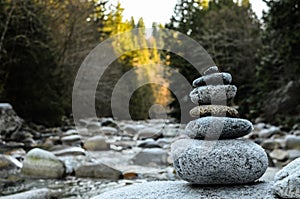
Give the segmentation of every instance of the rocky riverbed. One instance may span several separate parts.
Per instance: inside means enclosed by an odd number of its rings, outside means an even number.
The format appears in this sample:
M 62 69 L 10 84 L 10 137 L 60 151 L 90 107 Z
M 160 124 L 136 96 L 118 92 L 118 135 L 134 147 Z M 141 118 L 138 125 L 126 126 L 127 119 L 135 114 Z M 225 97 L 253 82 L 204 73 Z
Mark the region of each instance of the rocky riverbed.
M 93 118 L 80 121 L 80 128 L 70 125 L 54 128 L 45 128 L 41 126 L 26 126 L 21 118 L 17 117 L 10 105 L 1 105 L 0 126 L 1 130 L 0 149 L 0 196 L 7 196 L 32 190 L 27 198 L 31 198 L 38 191 L 45 199 L 45 195 L 58 198 L 90 198 L 106 191 L 133 184 L 137 184 L 149 181 L 180 181 L 174 169 L 170 152 L 171 144 L 182 137 L 186 125 L 176 123 L 170 120 L 124 121 L 116 121 L 110 118 Z M 296 124 L 291 131 L 263 123 L 256 123 L 254 127 L 254 131 L 245 137 L 250 139 L 261 145 L 269 155 L 269 167 L 266 173 L 260 180 L 265 181 L 272 181 L 276 172 L 293 160 L 300 156 L 300 128 Z

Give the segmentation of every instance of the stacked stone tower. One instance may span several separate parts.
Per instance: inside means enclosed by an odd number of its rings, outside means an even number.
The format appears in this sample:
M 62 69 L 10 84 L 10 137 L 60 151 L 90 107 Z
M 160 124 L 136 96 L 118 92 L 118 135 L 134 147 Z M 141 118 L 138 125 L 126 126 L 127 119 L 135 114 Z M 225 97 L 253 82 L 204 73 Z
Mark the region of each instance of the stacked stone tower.
M 232 78 L 229 73 L 222 73 L 218 72 L 218 67 L 214 66 L 209 68 L 205 71 L 203 76 L 193 81 L 194 90 L 190 94 L 191 101 L 198 105 L 190 111 L 191 116 L 199 118 L 188 123 L 185 130 L 185 134 L 189 138 L 179 140 L 172 145 L 172 152 L 175 170 L 181 178 L 189 182 L 197 184 L 243 184 L 253 182 L 262 176 L 266 170 L 268 165 L 268 159 L 264 150 L 258 145 L 253 142 L 242 138 L 244 136 L 250 133 L 253 129 L 252 123 L 247 120 L 238 118 L 238 111 L 226 104 L 235 97 L 237 90 L 236 86 L 230 85 Z

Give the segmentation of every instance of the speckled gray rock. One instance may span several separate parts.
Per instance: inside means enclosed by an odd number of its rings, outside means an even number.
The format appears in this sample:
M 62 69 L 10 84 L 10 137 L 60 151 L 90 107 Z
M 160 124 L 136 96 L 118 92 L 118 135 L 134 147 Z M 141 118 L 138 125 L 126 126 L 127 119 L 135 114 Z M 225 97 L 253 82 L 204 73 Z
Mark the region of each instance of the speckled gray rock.
M 188 135 L 190 138 L 195 139 L 231 139 L 241 137 L 248 134 L 253 130 L 253 126 L 251 122 L 247 120 L 238 118 L 221 117 L 217 117 L 209 116 L 210 117 L 205 117 L 194 120 L 189 122 L 186 127 L 184 134 Z
M 283 198 L 295 198 L 300 199 L 300 158 L 296 159 L 290 163 L 276 174 L 274 179 L 275 181 L 274 190 L 276 194 Z
M 192 185 L 188 183 L 180 181 L 166 181 L 162 182 L 150 182 L 132 185 L 111 191 L 106 192 L 100 195 L 92 198 L 95 199 L 105 199 L 109 198 L 116 199 L 177 199 L 233 199 L 237 198 L 246 199 L 274 199 L 276 198 L 271 191 L 272 183 L 258 183 L 250 185 L 221 186 L 200 186 Z
M 239 139 L 233 140 L 227 140 L 209 141 L 189 139 L 182 139 L 172 143 L 172 154 L 175 168 L 177 173 L 182 179 L 195 184 L 241 184 L 253 182 L 261 177 L 268 167 L 268 160 L 267 155 L 261 147 L 253 142 L 246 140 Z
M 226 85 L 230 84 L 232 80 L 232 76 L 228 73 L 214 73 L 209 75 L 208 75 L 198 78 L 193 81 L 193 85 L 194 87 L 198 87 L 208 85 Z
M 217 66 L 214 66 L 210 67 L 203 72 L 203 75 L 208 75 L 219 72 L 219 70 Z
M 237 90 L 236 86 L 232 85 L 217 85 L 215 86 L 211 85 L 207 85 L 209 86 L 196 87 L 198 88 L 193 89 L 191 93 L 190 92 L 190 97 L 193 103 L 198 104 L 221 104 L 226 105 L 227 101 L 235 97 Z
M 238 117 L 239 115 L 238 111 L 232 107 L 220 105 L 202 105 L 200 106 L 194 107 L 194 108 L 190 110 L 190 115 L 193 117 L 198 117 L 215 116 L 219 116 L 234 117 Z

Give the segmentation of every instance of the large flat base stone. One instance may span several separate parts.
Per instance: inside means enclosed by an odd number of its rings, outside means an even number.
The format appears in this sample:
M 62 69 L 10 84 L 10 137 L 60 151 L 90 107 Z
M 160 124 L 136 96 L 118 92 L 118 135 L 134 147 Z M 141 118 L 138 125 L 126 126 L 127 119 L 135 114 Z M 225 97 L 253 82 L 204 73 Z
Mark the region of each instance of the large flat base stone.
M 156 181 L 154 182 L 150 182 L 139 184 L 132 185 L 111 191 L 106 192 L 100 195 L 92 198 L 95 199 L 108 199 L 106 198 L 115 199 L 153 199 L 157 198 L 162 199 L 224 199 L 231 199 L 235 198 L 244 199 L 276 199 L 277 197 L 273 194 L 272 190 L 273 182 L 267 182 L 255 183 L 247 185 L 214 186 L 205 186 L 193 185 L 189 183 L 182 181 Z

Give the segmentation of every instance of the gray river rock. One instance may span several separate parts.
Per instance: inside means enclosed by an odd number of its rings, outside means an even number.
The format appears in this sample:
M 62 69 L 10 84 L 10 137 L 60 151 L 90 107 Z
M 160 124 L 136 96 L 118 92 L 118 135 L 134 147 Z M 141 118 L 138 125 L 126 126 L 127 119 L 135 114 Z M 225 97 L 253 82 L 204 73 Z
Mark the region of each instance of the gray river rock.
M 260 146 L 250 141 L 241 139 L 231 140 L 206 141 L 202 140 L 186 139 L 182 139 L 172 144 L 172 154 L 174 162 L 174 166 L 179 176 L 186 181 L 197 184 L 241 184 L 253 182 L 261 177 L 268 167 L 268 159 L 266 154 Z

